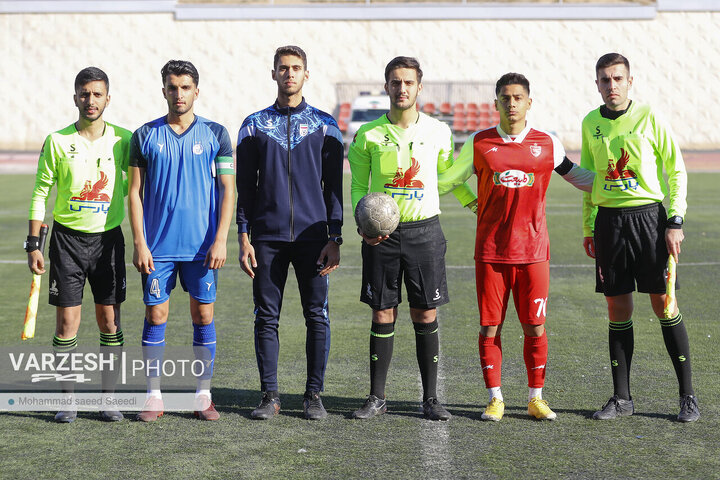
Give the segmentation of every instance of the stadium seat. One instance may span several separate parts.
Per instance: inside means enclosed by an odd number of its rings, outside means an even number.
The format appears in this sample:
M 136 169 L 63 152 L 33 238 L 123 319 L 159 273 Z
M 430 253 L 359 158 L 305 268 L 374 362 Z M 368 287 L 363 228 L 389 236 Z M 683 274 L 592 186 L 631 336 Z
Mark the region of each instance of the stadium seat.
M 444 115 L 450 115 L 451 111 L 451 107 L 450 103 L 446 102 L 444 102 L 440 104 L 439 109 L 440 113 Z
M 434 115 L 436 109 L 435 104 L 431 102 L 428 102 L 423 105 L 422 110 L 425 113 L 429 115 Z
M 456 132 L 462 132 L 466 131 L 466 122 L 464 117 L 459 116 L 455 116 L 453 120 L 452 126 L 452 130 Z
M 480 129 L 480 119 L 477 117 L 469 117 L 467 121 L 466 128 L 466 130 L 472 132 L 476 131 Z
M 478 110 L 479 109 L 477 104 L 473 102 L 467 103 L 466 110 L 468 113 L 473 112 L 477 112 Z
M 459 103 L 455 103 L 453 107 L 453 114 L 457 115 L 459 113 L 464 113 L 465 111 L 465 107 L 464 103 L 457 102 Z

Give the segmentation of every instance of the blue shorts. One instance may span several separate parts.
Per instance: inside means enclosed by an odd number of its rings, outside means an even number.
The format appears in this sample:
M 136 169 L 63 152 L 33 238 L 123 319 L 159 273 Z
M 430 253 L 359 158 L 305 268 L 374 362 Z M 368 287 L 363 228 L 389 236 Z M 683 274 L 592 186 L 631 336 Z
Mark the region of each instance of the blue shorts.
M 143 294 L 143 300 L 146 305 L 159 305 L 169 300 L 170 293 L 176 285 L 176 278 L 179 273 L 182 288 L 189 293 L 191 297 L 201 303 L 214 303 L 216 299 L 218 269 L 212 270 L 203 264 L 204 260 L 194 261 L 154 261 L 155 270 L 149 275 L 142 274 Z

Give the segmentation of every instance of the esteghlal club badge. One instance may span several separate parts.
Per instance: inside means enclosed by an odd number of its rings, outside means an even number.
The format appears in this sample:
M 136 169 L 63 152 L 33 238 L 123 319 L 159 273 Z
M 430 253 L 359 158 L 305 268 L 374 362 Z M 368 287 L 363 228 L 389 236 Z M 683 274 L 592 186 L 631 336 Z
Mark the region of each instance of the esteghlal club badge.
M 534 145 L 530 146 L 530 152 L 535 158 L 539 157 L 542 151 L 542 147 L 536 144 L 532 144 Z
M 203 153 L 204 150 L 202 144 L 199 142 L 198 142 L 193 145 L 193 152 L 195 155 L 199 155 Z

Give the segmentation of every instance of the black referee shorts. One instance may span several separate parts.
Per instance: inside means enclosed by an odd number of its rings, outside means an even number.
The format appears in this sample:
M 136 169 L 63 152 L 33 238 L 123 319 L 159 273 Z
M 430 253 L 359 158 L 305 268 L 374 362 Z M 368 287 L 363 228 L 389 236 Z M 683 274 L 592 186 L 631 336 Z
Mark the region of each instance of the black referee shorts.
M 60 307 L 70 307 L 82 304 L 84 286 L 87 278 L 90 284 L 96 304 L 111 305 L 124 302 L 126 294 L 126 273 L 124 255 L 124 238 L 120 226 L 108 231 L 97 233 L 86 233 L 77 231 L 55 222 L 52 229 L 49 248 L 49 304 Z
M 637 287 L 637 292 L 657 294 L 665 293 L 665 273 L 668 256 L 667 246 L 665 241 L 666 219 L 666 212 L 661 202 L 642 206 L 621 208 L 599 207 L 595 222 L 594 238 L 596 253 L 596 291 L 608 296 L 616 296 L 633 292 Z
M 371 246 L 362 241 L 363 274 L 360 300 L 375 310 L 381 310 L 395 307 L 402 301 L 401 292 L 401 284 L 404 278 L 410 308 L 431 309 L 447 303 L 449 299 L 447 288 L 445 264 L 445 255 L 447 243 L 441 228 L 438 216 L 423 220 L 400 223 L 398 227 L 388 239 L 375 246 Z

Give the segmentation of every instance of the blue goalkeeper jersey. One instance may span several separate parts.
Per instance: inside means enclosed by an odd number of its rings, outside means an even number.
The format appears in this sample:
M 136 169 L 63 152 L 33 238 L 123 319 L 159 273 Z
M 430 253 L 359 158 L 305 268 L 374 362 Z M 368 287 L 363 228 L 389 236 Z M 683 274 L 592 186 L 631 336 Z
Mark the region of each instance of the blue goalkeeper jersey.
M 188 261 L 204 259 L 215 238 L 220 208 L 217 175 L 234 174 L 231 143 L 227 130 L 221 125 L 196 115 L 194 122 L 186 131 L 179 135 L 168 125 L 166 117 L 159 118 L 142 126 L 133 134 L 130 147 L 130 165 L 145 169 L 143 203 L 144 234 L 149 249 L 155 260 L 174 261 Z

